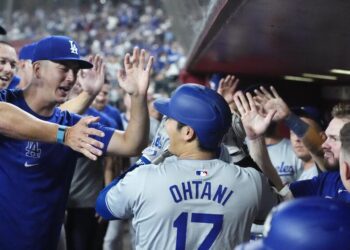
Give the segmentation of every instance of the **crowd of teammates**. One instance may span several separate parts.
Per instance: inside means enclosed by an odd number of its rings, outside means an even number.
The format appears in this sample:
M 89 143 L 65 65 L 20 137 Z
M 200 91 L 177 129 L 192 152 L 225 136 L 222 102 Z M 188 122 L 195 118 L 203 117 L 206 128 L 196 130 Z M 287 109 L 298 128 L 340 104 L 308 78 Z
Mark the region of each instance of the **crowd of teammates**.
M 140 249 L 234 249 L 278 249 L 282 246 L 286 249 L 329 249 L 331 243 L 341 250 L 349 244 L 350 228 L 345 211 L 350 200 L 350 146 L 350 105 L 340 104 L 333 108 L 333 117 L 325 131 L 320 112 L 311 107 L 289 108 L 273 87 L 269 91 L 262 87 L 251 93 L 237 91 L 238 79 L 231 75 L 221 79 L 216 91 L 198 84 L 184 84 L 177 88 L 169 99 L 155 99 L 147 96 L 153 64 L 152 56 L 147 60 L 146 52 L 137 48 L 124 56 L 123 68 L 117 76 L 119 84 L 123 88 L 126 110 L 123 114 L 107 104 L 110 87 L 105 69 L 105 59 L 99 56 L 90 56 L 87 60 L 81 59 L 80 46 L 72 38 L 65 36 L 46 36 L 35 43 L 29 55 L 20 55 L 25 62 L 18 62 L 16 52 L 10 44 L 0 41 L 0 94 L 2 119 L 0 123 L 1 185 L 0 206 L 1 210 L 0 249 L 56 249 L 58 244 L 61 249 L 103 249 L 113 249 L 113 244 L 103 244 L 104 229 L 99 228 L 100 215 L 105 220 L 131 220 L 134 238 L 132 248 Z M 308 229 L 308 223 L 317 223 L 316 232 L 323 236 L 321 243 L 307 240 L 303 246 L 303 235 L 294 236 L 296 230 Z M 265 221 L 264 240 L 250 244 L 237 246 L 249 240 L 254 230 L 253 223 L 261 224 Z M 278 135 L 274 123 L 283 122 L 290 130 L 290 141 Z M 283 237 L 278 234 L 280 225 L 290 217 L 297 225 L 285 230 Z M 125 172 L 120 156 L 137 156 Z M 59 239 L 66 209 L 67 213 L 65 225 L 67 243 Z M 318 221 L 321 216 L 329 216 L 343 214 L 342 219 Z M 315 196 L 328 199 L 309 199 L 283 202 L 288 199 Z M 16 78 L 17 63 L 25 73 Z M 272 210 L 272 218 L 266 220 L 268 213 L 281 202 L 280 206 Z M 120 232 L 112 236 L 120 241 Z M 149 134 L 153 134 L 153 140 L 149 142 Z M 104 152 L 115 156 L 101 156 Z M 159 112 L 164 116 L 160 123 Z M 297 214 L 298 209 L 306 213 Z M 153 101 L 155 109 L 149 106 Z

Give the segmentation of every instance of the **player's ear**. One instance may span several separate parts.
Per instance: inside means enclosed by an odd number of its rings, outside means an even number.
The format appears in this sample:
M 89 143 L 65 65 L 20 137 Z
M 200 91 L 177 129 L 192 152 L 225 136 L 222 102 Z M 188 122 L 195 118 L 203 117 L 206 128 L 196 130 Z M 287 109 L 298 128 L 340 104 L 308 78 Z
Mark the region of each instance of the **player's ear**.
M 40 62 L 34 62 L 32 66 L 33 68 L 33 77 L 37 78 L 38 79 L 39 79 L 41 75 L 40 71 L 41 67 L 42 66 Z
M 184 126 L 183 128 L 182 126 L 181 132 L 185 141 L 190 141 L 194 139 L 195 139 L 196 135 L 194 129 L 188 126 Z

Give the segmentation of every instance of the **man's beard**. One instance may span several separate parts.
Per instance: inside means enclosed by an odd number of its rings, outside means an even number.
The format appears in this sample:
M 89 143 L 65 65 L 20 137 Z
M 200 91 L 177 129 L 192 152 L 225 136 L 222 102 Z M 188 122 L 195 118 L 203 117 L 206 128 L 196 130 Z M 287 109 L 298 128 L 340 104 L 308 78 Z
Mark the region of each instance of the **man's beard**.
M 332 164 L 331 164 L 327 161 L 325 161 L 325 169 L 328 171 L 339 171 L 339 159 L 336 163 Z

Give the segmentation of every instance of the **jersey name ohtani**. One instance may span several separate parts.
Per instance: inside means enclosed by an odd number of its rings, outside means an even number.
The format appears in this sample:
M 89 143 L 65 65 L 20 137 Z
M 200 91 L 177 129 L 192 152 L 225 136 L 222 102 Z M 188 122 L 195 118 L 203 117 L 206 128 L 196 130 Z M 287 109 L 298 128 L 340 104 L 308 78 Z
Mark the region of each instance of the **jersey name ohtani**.
M 204 182 L 200 180 L 194 180 L 192 181 L 183 182 L 179 185 L 173 185 L 169 187 L 169 190 L 175 203 L 178 203 L 185 200 L 196 199 L 204 199 L 211 200 L 220 204 L 224 206 L 230 198 L 234 192 L 228 188 L 222 185 L 221 184 L 217 186 L 208 181 Z

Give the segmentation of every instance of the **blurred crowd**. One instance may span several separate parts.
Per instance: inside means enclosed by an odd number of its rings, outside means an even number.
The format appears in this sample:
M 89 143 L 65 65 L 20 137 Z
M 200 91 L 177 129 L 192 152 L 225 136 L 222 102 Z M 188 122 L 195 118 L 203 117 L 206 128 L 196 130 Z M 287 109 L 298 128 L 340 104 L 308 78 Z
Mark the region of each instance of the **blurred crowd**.
M 7 36 L 10 41 L 23 40 L 31 42 L 37 41 L 41 38 L 51 34 L 61 35 L 67 35 L 73 38 L 78 42 L 82 56 L 86 56 L 90 54 L 98 54 L 103 56 L 106 64 L 106 68 L 107 76 L 115 88 L 111 91 L 111 102 L 116 103 L 121 101 L 120 97 L 121 93 L 117 83 L 116 73 L 122 67 L 123 57 L 126 53 L 131 51 L 134 46 L 145 49 L 156 58 L 153 67 L 153 77 L 154 81 L 151 84 L 151 90 L 161 92 L 165 94 L 170 92 L 176 85 L 174 81 L 178 76 L 180 71 L 184 66 L 186 60 L 183 50 L 176 40 L 171 28 L 171 19 L 166 16 L 162 9 L 148 5 L 133 5 L 126 3 L 113 4 L 107 1 L 105 4 L 92 4 L 85 7 L 77 8 L 59 8 L 54 11 L 45 10 L 39 7 L 35 9 L 34 13 L 29 13 L 23 10 L 17 10 L 12 13 L 12 23 L 6 25 L 8 32 Z

